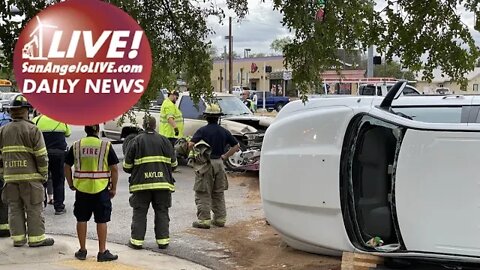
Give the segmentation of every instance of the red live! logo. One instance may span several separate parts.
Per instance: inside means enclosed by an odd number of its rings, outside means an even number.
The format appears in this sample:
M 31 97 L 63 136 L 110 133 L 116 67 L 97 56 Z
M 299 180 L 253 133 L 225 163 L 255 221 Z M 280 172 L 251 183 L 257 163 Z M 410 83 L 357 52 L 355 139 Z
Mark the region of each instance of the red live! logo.
M 29 22 L 23 30 L 15 47 L 14 64 L 15 75 L 20 89 L 32 105 L 42 113 L 65 123 L 83 125 L 100 123 L 110 120 L 127 111 L 138 101 L 148 85 L 152 66 L 151 52 L 148 40 L 143 31 L 133 18 L 115 6 L 98 0 L 70 0 L 53 5 L 41 12 Z

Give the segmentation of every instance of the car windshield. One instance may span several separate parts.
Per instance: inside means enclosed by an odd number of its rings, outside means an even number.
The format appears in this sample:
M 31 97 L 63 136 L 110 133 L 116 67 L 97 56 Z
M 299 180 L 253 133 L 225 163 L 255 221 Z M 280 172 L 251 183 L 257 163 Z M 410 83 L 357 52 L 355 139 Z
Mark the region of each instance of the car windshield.
M 251 115 L 252 113 L 247 107 L 238 97 L 232 96 L 223 96 L 221 97 L 217 97 L 218 103 L 221 108 L 223 113 L 226 115 L 230 116 L 235 115 Z

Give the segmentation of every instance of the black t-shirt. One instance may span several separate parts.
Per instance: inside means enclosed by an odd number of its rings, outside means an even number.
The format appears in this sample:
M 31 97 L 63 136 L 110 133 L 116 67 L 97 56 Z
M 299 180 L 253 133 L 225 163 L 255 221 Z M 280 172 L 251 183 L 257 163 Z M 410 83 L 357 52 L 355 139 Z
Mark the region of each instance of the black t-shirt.
M 114 147 L 110 147 L 109 152 L 107 158 L 108 166 L 111 166 L 119 163 L 118 157 L 117 156 L 113 148 Z M 67 156 L 65 160 L 65 164 L 68 164 L 69 166 L 73 166 L 75 162 L 74 161 L 73 145 L 69 150 L 67 154 Z M 86 136 L 89 137 L 97 137 L 95 136 Z
M 228 144 L 232 147 L 238 144 L 238 143 L 234 136 L 227 130 L 217 124 L 209 124 L 205 126 L 198 129 L 196 133 L 192 136 L 191 142 L 197 143 L 202 140 L 209 144 L 212 150 L 211 157 L 213 159 L 217 159 L 221 157 L 225 153 L 225 149 Z

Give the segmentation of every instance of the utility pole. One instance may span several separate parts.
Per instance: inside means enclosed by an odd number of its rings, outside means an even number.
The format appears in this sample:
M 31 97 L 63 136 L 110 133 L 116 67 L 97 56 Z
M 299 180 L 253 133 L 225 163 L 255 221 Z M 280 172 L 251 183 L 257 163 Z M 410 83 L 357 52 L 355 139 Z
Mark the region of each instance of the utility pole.
M 228 86 L 227 83 L 227 52 L 226 45 L 224 45 L 224 74 L 224 88 L 226 91 Z
M 233 82 L 233 52 L 232 54 L 233 46 L 232 25 L 232 17 L 229 17 L 229 86 L 228 93 L 232 94 Z
M 373 45 L 368 48 L 368 52 L 367 69 L 367 78 L 369 78 L 373 77 L 373 53 L 374 49 Z

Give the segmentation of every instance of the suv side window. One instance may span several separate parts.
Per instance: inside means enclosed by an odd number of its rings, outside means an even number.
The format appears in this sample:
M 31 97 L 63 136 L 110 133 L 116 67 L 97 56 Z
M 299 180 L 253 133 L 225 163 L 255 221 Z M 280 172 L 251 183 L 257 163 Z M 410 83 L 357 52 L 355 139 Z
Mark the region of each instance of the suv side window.
M 404 114 L 413 118 L 413 120 L 422 122 L 435 123 L 465 123 L 469 120 L 466 119 L 464 111 L 462 106 L 440 106 L 436 107 L 428 106 L 420 106 L 416 107 L 394 107 L 392 108 L 394 112 L 400 112 Z
M 201 99 L 198 104 L 198 110 L 195 106 L 191 97 L 187 96 L 183 96 L 181 99 L 181 102 L 179 107 L 182 113 L 184 118 L 191 119 L 203 119 L 203 118 L 202 114 L 205 109 L 205 105 L 204 103 Z
M 420 94 L 411 87 L 407 85 L 404 89 L 403 91 L 403 95 L 417 95 Z

